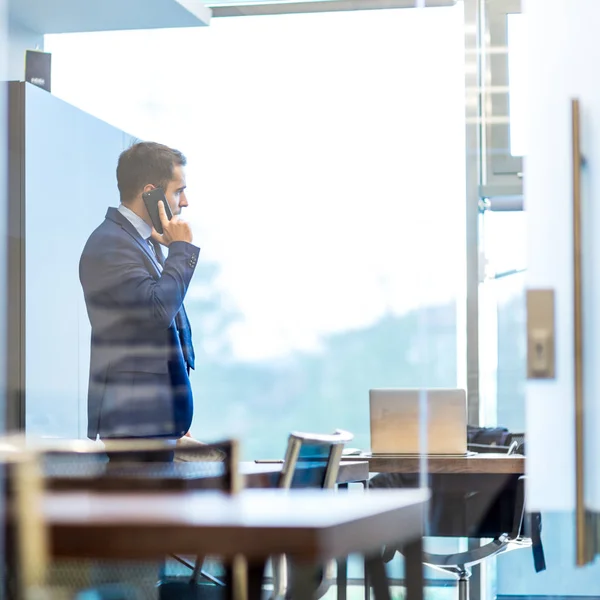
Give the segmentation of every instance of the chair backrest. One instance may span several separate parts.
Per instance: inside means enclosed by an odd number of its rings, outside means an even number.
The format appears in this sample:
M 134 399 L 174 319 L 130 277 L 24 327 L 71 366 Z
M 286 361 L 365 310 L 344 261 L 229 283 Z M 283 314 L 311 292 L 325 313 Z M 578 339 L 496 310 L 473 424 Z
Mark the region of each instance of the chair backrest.
M 510 451 L 509 454 L 525 454 L 525 433 L 510 433 L 508 437 L 509 446 L 514 449 L 511 453 Z
M 171 491 L 185 489 L 186 485 L 175 485 L 179 480 L 197 476 L 211 481 L 209 485 L 200 487 L 232 494 L 239 492 L 242 486 L 239 468 L 239 447 L 236 440 L 228 440 L 206 445 L 187 440 L 175 446 L 175 462 L 162 463 L 158 460 L 174 449 L 172 444 L 150 440 L 122 440 L 100 444 L 86 440 L 26 440 L 21 438 L 0 439 L 0 452 L 9 449 L 16 465 L 7 471 L 9 481 L 5 487 L 10 505 L 15 507 L 12 519 L 7 522 L 7 541 L 6 552 L 9 577 L 4 578 L 5 597 L 22 600 L 35 589 L 51 592 L 69 590 L 89 585 L 89 565 L 95 563 L 96 577 L 100 573 L 97 561 L 73 559 L 66 562 L 49 560 L 47 532 L 36 503 L 41 497 L 42 487 L 53 487 L 52 480 L 61 480 L 60 490 L 118 491 Z M 130 564 L 126 561 L 118 566 L 118 577 L 125 576 L 146 590 L 146 580 L 140 581 L 139 572 L 146 577 L 156 569 L 156 565 Z M 35 457 L 35 469 L 29 466 L 20 459 L 27 456 Z M 108 569 L 104 575 L 114 577 L 114 567 L 104 565 L 101 569 Z M 45 583 L 51 580 L 46 573 L 52 573 L 52 586 Z M 153 588 L 151 577 L 147 582 Z
M 304 487 L 318 487 L 326 489 L 334 488 L 337 479 L 342 452 L 345 444 L 353 439 L 353 434 L 339 429 L 332 434 L 319 434 L 292 432 L 289 437 L 279 484 L 279 488 Z
M 192 441 L 179 441 L 176 446 L 170 443 L 153 440 L 112 440 L 99 444 L 82 440 L 64 440 L 41 448 L 43 471 L 49 487 L 65 491 L 71 489 L 89 489 L 95 491 L 127 491 L 128 487 L 132 491 L 175 491 L 182 488 L 182 483 L 193 477 L 211 479 L 211 488 L 228 493 L 238 493 L 241 488 L 241 477 L 239 471 L 239 447 L 236 440 L 226 440 L 211 444 L 202 444 Z M 164 461 L 165 457 L 174 452 L 174 461 Z
M 504 453 L 509 455 L 516 454 L 524 454 L 525 447 L 524 445 L 525 433 L 513 433 L 507 432 L 504 437 L 502 445 L 494 442 L 488 443 L 468 443 L 468 450 L 480 453 Z
M 39 595 L 45 598 L 47 571 L 50 560 L 49 547 L 49 537 L 42 510 L 43 482 L 38 455 L 32 452 L 12 452 L 8 454 L 0 453 L 0 471 L 3 475 L 1 483 L 3 494 L 2 506 L 5 537 L 5 572 L 2 581 L 2 597 L 21 600 Z
M 513 523 L 513 527 L 511 533 L 511 539 L 517 539 L 525 534 L 525 522 L 526 512 L 525 493 L 526 477 L 524 476 L 519 477 L 519 478 L 515 492 L 515 506 Z

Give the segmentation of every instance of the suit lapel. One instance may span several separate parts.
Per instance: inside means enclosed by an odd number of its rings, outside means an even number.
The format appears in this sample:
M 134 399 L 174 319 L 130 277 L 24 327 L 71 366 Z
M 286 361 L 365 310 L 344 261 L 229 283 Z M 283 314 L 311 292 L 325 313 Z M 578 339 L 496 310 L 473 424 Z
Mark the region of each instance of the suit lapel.
M 107 210 L 106 218 L 116 223 L 122 227 L 126 233 L 130 235 L 140 247 L 145 254 L 149 257 L 155 270 L 157 275 L 161 274 L 162 270 L 161 266 L 158 264 L 156 256 L 148 244 L 147 241 L 142 238 L 130 221 L 126 218 L 115 208 L 112 207 Z
M 139 234 L 133 225 L 115 208 L 109 208 L 106 215 L 107 219 L 111 220 L 121 226 L 125 232 L 131 236 L 149 258 L 158 276 L 162 273 L 163 268 L 158 259 L 154 251 L 148 244 Z M 188 317 L 183 303 L 175 318 L 179 321 L 178 329 L 184 338 L 180 338 L 182 344 L 182 348 L 187 364 L 193 369 L 195 365 L 195 358 L 191 335 L 191 329 Z

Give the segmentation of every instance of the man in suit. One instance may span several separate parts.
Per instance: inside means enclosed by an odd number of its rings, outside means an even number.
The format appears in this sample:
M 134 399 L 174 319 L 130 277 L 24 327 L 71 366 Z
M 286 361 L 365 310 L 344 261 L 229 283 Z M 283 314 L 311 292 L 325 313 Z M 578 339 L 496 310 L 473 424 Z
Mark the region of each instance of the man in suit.
M 183 208 L 188 206 L 185 171 L 186 159 L 181 152 L 157 143 L 143 142 L 134 145 L 120 155 L 116 173 L 121 202 L 118 208 L 109 208 L 104 220 L 88 239 L 80 259 L 79 272 L 92 331 L 88 407 L 88 437 L 95 439 L 154 438 L 176 440 L 188 434 L 193 414 L 193 400 L 189 377 L 195 361 L 190 326 L 183 302 L 198 260 L 200 249 L 194 245 L 191 226 L 179 216 Z M 164 233 L 160 236 L 153 226 L 141 194 L 155 188 L 162 188 L 173 215 L 169 222 L 161 201 L 159 210 Z M 168 257 L 164 256 L 162 247 L 168 248 Z

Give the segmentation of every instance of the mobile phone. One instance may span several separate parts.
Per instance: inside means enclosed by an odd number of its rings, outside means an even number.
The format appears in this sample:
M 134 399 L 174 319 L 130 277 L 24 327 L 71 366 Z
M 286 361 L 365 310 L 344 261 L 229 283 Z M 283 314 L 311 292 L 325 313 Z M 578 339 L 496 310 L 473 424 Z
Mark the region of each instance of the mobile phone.
M 158 201 L 163 201 L 164 206 L 167 217 L 170 221 L 173 215 L 162 188 L 156 188 L 152 190 L 144 193 L 143 192 L 142 197 L 154 227 L 159 234 L 163 234 L 163 229 L 159 214 L 158 205 Z

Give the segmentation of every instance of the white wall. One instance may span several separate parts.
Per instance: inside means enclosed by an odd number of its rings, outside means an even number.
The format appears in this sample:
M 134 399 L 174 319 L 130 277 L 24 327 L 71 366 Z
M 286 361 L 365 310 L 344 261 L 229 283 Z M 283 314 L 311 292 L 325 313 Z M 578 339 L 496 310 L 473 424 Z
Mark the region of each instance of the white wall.
M 590 22 L 600 20 L 600 4 L 592 1 L 572 0 L 569 4 L 571 23 L 571 36 L 578 44 L 569 46 L 572 52 L 570 64 L 576 66 L 569 71 L 576 76 L 573 86 L 573 94 L 581 99 L 581 112 L 582 151 L 587 163 L 582 172 L 583 234 L 584 339 L 585 447 L 585 502 L 588 509 L 600 512 L 600 475 L 598 468 L 600 453 L 600 284 L 598 277 L 600 270 L 600 207 L 597 202 L 600 197 L 600 89 L 597 78 L 592 75 L 600 63 L 600 41 L 597 28 L 592 26 Z
M 498 558 L 498 594 L 524 596 L 600 596 L 600 565 L 596 564 L 582 568 L 575 567 L 575 433 L 573 347 L 573 292 L 571 123 L 570 102 L 573 97 L 580 98 L 582 113 L 582 144 L 588 163 L 583 175 L 585 368 L 586 417 L 587 505 L 597 509 L 600 505 L 600 473 L 596 471 L 600 422 L 600 355 L 600 286 L 595 284 L 600 265 L 600 240 L 592 234 L 600 230 L 600 212 L 596 207 L 600 182 L 600 91 L 595 74 L 600 56 L 600 37 L 596 28 L 600 15 L 600 3 L 596 0 L 523 0 L 528 32 L 528 154 L 525 160 L 525 202 L 528 224 L 528 258 L 527 287 L 532 288 L 552 288 L 556 291 L 557 377 L 552 381 L 528 381 L 526 391 L 528 498 L 528 509 L 542 512 L 547 571 L 536 575 L 528 552 L 515 552 Z
M 528 286 L 532 288 L 552 288 L 556 290 L 557 308 L 557 377 L 555 381 L 527 383 L 529 507 L 536 510 L 573 511 L 575 498 L 574 463 L 573 302 L 571 157 L 570 98 L 580 98 L 582 114 L 582 146 L 588 162 L 583 176 L 584 330 L 585 340 L 586 448 L 588 470 L 586 477 L 588 506 L 600 509 L 600 476 L 595 468 L 600 449 L 597 441 L 600 424 L 600 314 L 600 287 L 595 282 L 600 264 L 600 243 L 594 233 L 600 231 L 600 212 L 596 207 L 600 182 L 600 90 L 595 74 L 600 58 L 600 39 L 595 25 L 600 18 L 600 3 L 595 0 L 525 0 L 525 10 L 529 23 L 530 68 L 529 73 L 529 153 L 525 162 L 525 196 L 529 225 Z

